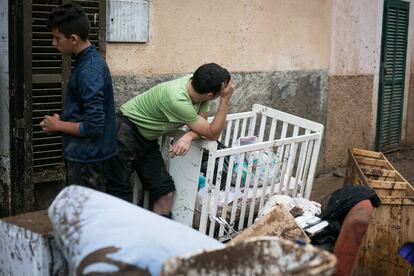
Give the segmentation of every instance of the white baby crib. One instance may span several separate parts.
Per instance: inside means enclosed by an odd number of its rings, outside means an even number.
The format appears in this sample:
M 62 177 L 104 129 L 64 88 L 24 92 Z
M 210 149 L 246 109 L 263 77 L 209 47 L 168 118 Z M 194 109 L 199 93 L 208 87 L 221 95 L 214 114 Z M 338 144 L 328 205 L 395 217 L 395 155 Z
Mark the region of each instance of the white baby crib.
M 323 125 L 283 112 L 257 104 L 255 104 L 251 111 L 227 115 L 226 125 L 219 140 L 226 148 L 218 149 L 218 143 L 203 139 L 193 142 L 190 150 L 185 157 L 177 157 L 170 159 L 168 155 L 168 150 L 171 140 L 183 135 L 175 132 L 164 137 L 160 143 L 169 170 L 174 179 L 177 188 L 173 209 L 173 219 L 193 227 L 206 234 L 221 239 L 232 231 L 240 230 L 252 224 L 258 212 L 264 205 L 267 199 L 274 194 L 287 194 L 291 196 L 302 196 L 306 198 L 310 197 L 315 172 L 323 133 Z M 207 163 L 204 177 L 200 175 L 200 170 L 203 152 L 209 157 L 203 156 Z M 243 145 L 244 140 L 251 141 L 255 139 L 254 143 Z M 203 184 L 201 180 L 205 180 L 204 187 L 198 188 Z

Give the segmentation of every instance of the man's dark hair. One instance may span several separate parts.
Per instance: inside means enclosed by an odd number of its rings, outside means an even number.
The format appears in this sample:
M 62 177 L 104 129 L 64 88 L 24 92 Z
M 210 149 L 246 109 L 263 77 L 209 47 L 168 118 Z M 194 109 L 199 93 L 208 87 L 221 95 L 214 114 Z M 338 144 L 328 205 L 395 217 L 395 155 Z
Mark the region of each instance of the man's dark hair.
M 89 32 L 90 28 L 90 22 L 83 8 L 76 4 L 66 4 L 53 9 L 48 17 L 47 24 L 48 28 L 52 29 L 56 28 L 68 39 L 72 34 L 76 34 L 84 41 L 88 39 Z
M 194 72 L 192 79 L 192 85 L 195 91 L 200 94 L 211 93 L 217 94 L 216 93 L 220 92 L 223 82 L 225 86 L 230 81 L 231 77 L 230 73 L 224 68 L 214 63 L 209 63 L 201 66 Z

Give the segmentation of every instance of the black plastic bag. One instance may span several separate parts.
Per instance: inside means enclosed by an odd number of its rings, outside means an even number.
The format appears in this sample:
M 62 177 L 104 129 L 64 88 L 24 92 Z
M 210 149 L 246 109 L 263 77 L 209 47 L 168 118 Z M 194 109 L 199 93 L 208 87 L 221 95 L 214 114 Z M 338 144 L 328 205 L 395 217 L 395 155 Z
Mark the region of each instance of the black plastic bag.
M 223 165 L 223 169 L 221 177 L 220 190 L 224 190 L 225 188 L 229 163 L 229 156 L 225 156 L 224 159 Z M 206 176 L 208 163 L 209 154 L 209 150 L 203 150 L 200 172 L 204 174 L 204 176 Z M 216 185 L 217 171 L 219 162 L 219 158 L 217 158 L 215 162 L 215 166 L 213 178 L 213 184 Z M 224 144 L 218 141 L 217 142 L 218 145 L 217 148 L 219 150 L 227 148 Z

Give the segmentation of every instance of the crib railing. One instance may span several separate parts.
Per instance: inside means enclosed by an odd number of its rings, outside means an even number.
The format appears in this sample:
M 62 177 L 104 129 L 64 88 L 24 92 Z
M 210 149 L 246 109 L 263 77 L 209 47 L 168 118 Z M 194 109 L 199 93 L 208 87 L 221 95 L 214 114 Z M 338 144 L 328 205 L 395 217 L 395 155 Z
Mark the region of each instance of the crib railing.
M 316 133 L 259 143 L 253 145 L 249 145 L 213 151 L 210 152 L 206 182 L 201 211 L 200 226 L 199 230 L 205 234 L 209 216 L 215 217 L 219 216 L 231 225 L 236 223 L 236 213 L 239 212 L 237 226 L 238 230 L 251 225 L 257 213 L 263 206 L 269 196 L 275 194 L 288 194 L 292 196 L 302 196 L 309 197 L 313 180 L 313 174 L 310 170 L 314 157 L 312 157 L 319 134 Z M 220 190 L 220 186 L 214 183 L 220 183 L 224 160 L 228 156 L 229 161 L 221 213 L 217 213 L 217 209 Z M 243 167 L 239 165 L 236 172 L 233 172 L 235 160 L 242 160 L 247 156 L 247 172 L 244 182 L 242 182 L 243 175 L 242 171 Z M 232 185 L 231 178 L 236 179 L 231 203 L 229 201 L 229 192 Z M 209 235 L 213 235 L 215 227 L 215 220 L 210 220 Z M 213 172 L 216 162 L 218 158 L 218 171 L 214 182 Z M 269 161 L 262 158 L 266 155 L 274 154 L 276 152 L 276 156 Z M 220 229 L 219 237 L 223 234 L 224 229 Z M 260 171 L 263 171 L 263 177 L 260 181 Z M 259 153 L 253 158 L 253 152 Z M 299 158 L 296 157 L 299 148 Z M 227 212 L 231 212 L 228 218 Z M 247 218 L 247 225 L 244 224 Z
M 168 158 L 168 149 L 172 139 L 177 139 L 184 133 L 179 131 L 163 137 L 160 143 L 164 157 L 177 189 L 173 209 L 173 219 L 190 226 L 193 226 L 203 233 L 219 238 L 230 231 L 224 225 L 229 225 L 231 229 L 241 230 L 253 223 L 259 210 L 263 208 L 266 200 L 273 194 L 285 194 L 310 198 L 323 132 L 323 125 L 300 117 L 260 105 L 254 104 L 252 111 L 233 114 L 229 114 L 226 119 L 226 125 L 219 139 L 227 148 L 217 150 L 217 142 L 201 139 L 192 143 L 190 150 L 185 157 Z M 208 151 L 207 170 L 205 176 L 205 187 L 199 191 L 198 187 L 201 159 L 204 150 Z M 255 144 L 237 145 L 239 137 L 257 137 Z M 216 224 L 221 221 L 225 223 Z
M 288 194 L 292 196 L 301 196 L 309 198 L 311 191 L 319 153 L 323 130 L 323 125 L 283 112 L 260 105 L 255 104 L 250 112 L 227 115 L 226 126 L 219 141 L 230 148 L 217 150 L 214 146 L 209 149 L 209 156 L 205 190 L 202 199 L 199 230 L 211 236 L 222 237 L 226 226 L 220 225 L 217 233 L 216 221 L 224 221 L 231 226 L 239 230 L 252 224 L 257 214 L 262 208 L 267 198 L 274 194 Z M 243 146 L 233 146 L 239 137 L 254 135 L 257 137 L 257 143 Z M 223 164 L 228 161 L 224 191 L 222 182 L 223 172 Z M 221 199 L 221 210 L 219 210 L 219 199 Z M 232 199 L 230 200 L 230 190 L 232 190 Z M 247 168 L 242 167 L 245 162 Z M 238 162 L 238 166 L 233 165 Z

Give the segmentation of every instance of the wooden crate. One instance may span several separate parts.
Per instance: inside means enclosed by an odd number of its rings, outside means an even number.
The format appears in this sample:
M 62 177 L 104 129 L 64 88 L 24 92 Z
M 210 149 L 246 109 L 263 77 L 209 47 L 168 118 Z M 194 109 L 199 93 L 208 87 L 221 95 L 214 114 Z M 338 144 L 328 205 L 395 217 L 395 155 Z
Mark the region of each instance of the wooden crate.
M 344 184 L 363 184 L 368 185 L 375 190 L 381 201 L 381 206 L 374 209 L 373 217 L 366 234 L 365 241 L 362 246 L 360 257 L 355 271 L 355 275 L 407 275 L 410 268 L 409 264 L 402 258 L 398 256 L 398 250 L 405 242 L 414 241 L 414 189 L 398 172 L 390 163 L 382 153 L 353 148 L 349 150 L 349 157 Z

